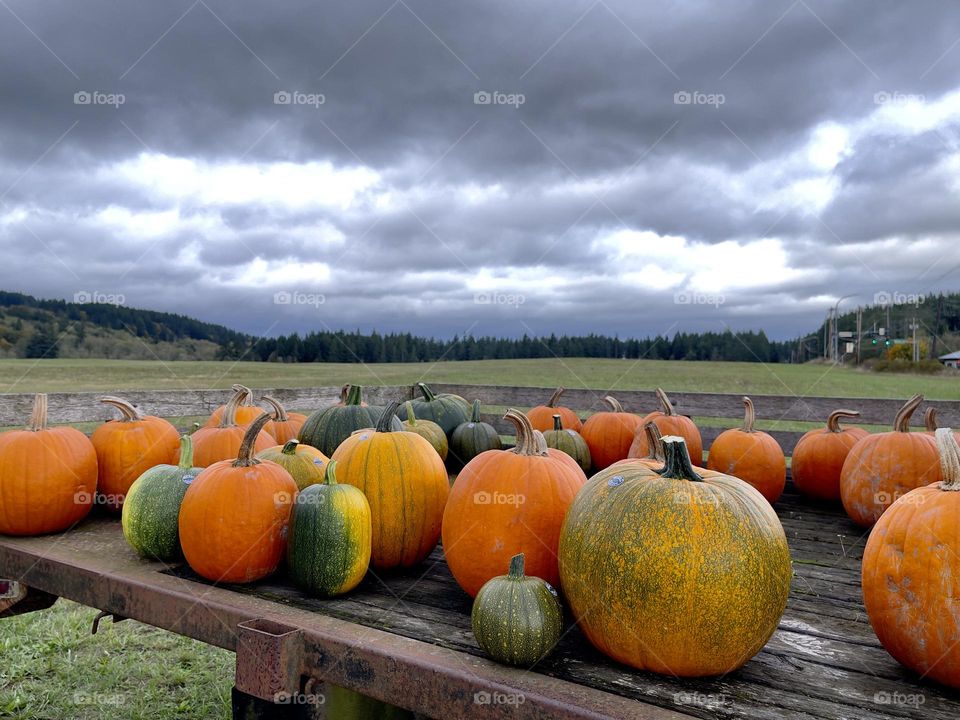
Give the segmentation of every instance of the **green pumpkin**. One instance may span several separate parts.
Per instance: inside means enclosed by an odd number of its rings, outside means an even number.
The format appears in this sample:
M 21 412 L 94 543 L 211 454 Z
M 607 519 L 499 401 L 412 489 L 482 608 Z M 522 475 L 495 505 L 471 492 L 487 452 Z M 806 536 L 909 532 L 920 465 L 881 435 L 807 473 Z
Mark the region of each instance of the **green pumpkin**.
M 182 555 L 179 538 L 178 519 L 181 502 L 191 482 L 203 469 L 193 467 L 193 451 L 192 440 L 189 435 L 183 435 L 180 440 L 180 456 L 178 466 L 161 464 L 147 470 L 134 481 L 126 495 L 121 518 L 122 530 L 127 541 L 141 556 L 166 562 L 178 560 Z
M 300 431 L 300 441 L 314 447 L 329 457 L 345 439 L 357 430 L 375 427 L 383 412 L 383 408 L 362 406 L 362 388 L 358 385 L 352 385 L 345 405 L 334 405 L 312 413 L 305 422 Z M 403 430 L 399 419 L 394 418 L 393 429 L 397 431 Z
M 331 459 L 326 465 L 324 483 L 309 486 L 298 494 L 291 514 L 287 550 L 287 559 L 289 575 L 294 584 L 312 594 L 329 597 L 346 593 L 358 585 L 366 573 L 370 560 L 372 544 L 371 511 L 367 500 L 362 491 L 350 485 L 341 485 L 336 482 L 335 468 L 337 463 Z
M 449 456 L 453 467 L 462 467 L 475 457 L 485 451 L 502 448 L 502 444 L 497 430 L 491 425 L 480 420 L 480 401 L 475 399 L 470 420 L 457 426 L 451 435 Z
M 312 446 L 300 443 L 297 439 L 291 439 L 281 446 L 275 446 L 264 450 L 257 454 L 258 459 L 270 461 L 280 465 L 290 473 L 300 491 L 311 485 L 323 483 L 325 475 L 325 468 L 329 458 Z
M 575 460 L 585 473 L 589 473 L 591 468 L 591 459 L 588 445 L 581 435 L 573 430 L 564 430 L 560 414 L 553 414 L 554 429 L 543 434 L 548 447 L 560 450 Z
M 443 393 L 436 395 L 431 391 L 427 385 L 421 382 L 417 384 L 424 399 L 414 399 L 411 404 L 418 418 L 432 421 L 439 425 L 449 437 L 457 426 L 468 421 L 470 414 L 470 404 L 463 398 L 457 395 Z M 406 409 L 402 408 L 398 414 L 401 419 L 408 419 Z
M 544 579 L 524 576 L 524 556 L 521 552 L 510 560 L 509 574 L 492 578 L 481 587 L 474 600 L 471 617 L 473 632 L 480 647 L 495 660 L 507 664 L 530 667 L 548 655 L 559 640 L 563 629 L 563 612 L 555 590 Z
M 417 418 L 411 402 L 407 401 L 404 405 L 405 412 L 407 419 L 402 423 L 404 431 L 413 432 L 425 438 L 434 448 L 443 460 L 446 460 L 448 452 L 448 439 L 442 428 L 434 422 Z

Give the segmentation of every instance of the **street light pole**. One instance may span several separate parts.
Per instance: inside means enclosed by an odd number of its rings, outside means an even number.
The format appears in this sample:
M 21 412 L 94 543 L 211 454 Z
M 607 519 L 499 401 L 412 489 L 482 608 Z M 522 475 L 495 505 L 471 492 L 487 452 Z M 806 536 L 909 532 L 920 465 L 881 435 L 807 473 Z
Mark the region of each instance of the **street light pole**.
M 833 308 L 833 334 L 831 346 L 833 353 L 833 362 L 839 362 L 839 345 L 838 322 L 839 317 L 838 314 L 840 303 L 844 300 L 855 296 L 853 293 L 839 298 Z

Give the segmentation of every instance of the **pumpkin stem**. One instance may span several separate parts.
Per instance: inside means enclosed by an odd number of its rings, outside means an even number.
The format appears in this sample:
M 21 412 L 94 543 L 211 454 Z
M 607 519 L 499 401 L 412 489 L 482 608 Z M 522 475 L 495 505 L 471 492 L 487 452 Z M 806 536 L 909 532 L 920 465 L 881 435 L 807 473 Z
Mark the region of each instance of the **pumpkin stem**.
M 248 396 L 243 393 L 238 391 L 229 399 L 225 405 L 219 426 L 221 428 L 232 427 L 236 425 L 236 411 L 245 401 Z
M 390 432 L 393 430 L 392 425 L 392 421 L 399 406 L 399 402 L 394 400 L 387 405 L 377 422 L 375 429 L 376 432 Z
M 435 395 L 425 383 L 419 382 L 416 386 L 420 389 L 421 393 L 427 402 L 431 402 L 437 399 Z
M 415 415 L 414 409 L 411 401 L 405 401 L 404 406 L 406 411 L 407 417 L 407 423 L 411 426 L 417 426 L 417 419 Z
M 661 406 L 663 414 L 669 416 L 675 415 L 675 410 L 667 394 L 661 388 L 657 388 L 655 391 L 656 396 Z
M 554 431 L 558 431 L 558 432 L 563 430 L 561 415 L 557 414 L 553 414 L 553 423 Z
M 745 407 L 744 422 L 741 430 L 746 433 L 751 433 L 755 432 L 754 426 L 756 417 L 755 414 L 755 409 L 752 401 L 749 397 L 745 396 L 742 399 Z
M 337 485 L 335 469 L 337 462 L 332 459 L 328 461 L 325 471 L 324 480 L 325 485 Z
M 340 402 L 345 405 L 347 404 L 347 400 L 352 386 L 348 383 L 343 385 L 342 385 L 340 393 Z
M 960 491 L 960 447 L 954 434 L 949 428 L 941 428 L 934 431 L 939 453 L 943 478 L 940 484 L 940 489 L 950 491 Z
M 100 398 L 100 402 L 114 407 L 121 412 L 122 416 L 119 421 L 122 422 L 133 422 L 143 420 L 143 416 L 138 409 L 133 406 L 130 402 L 121 398 L 112 396 L 105 396 Z
M 254 452 L 256 439 L 263 428 L 271 419 L 270 413 L 264 412 L 250 424 L 245 433 L 239 450 L 237 459 L 233 463 L 233 467 L 247 467 L 259 464 L 261 461 L 255 457 Z
M 661 431 L 655 422 L 651 420 L 645 423 L 642 429 L 646 435 L 648 443 L 648 451 L 647 458 L 658 462 L 665 463 L 665 457 Z
M 924 414 L 924 421 L 926 430 L 930 432 L 935 432 L 938 428 L 936 416 L 937 416 L 937 409 L 931 406 L 927 408 Z
M 521 579 L 524 577 L 525 563 L 525 557 L 524 553 L 519 553 L 511 558 L 509 566 L 509 570 L 508 574 L 510 578 L 517 579 Z
M 516 429 L 516 447 L 511 451 L 519 455 L 534 456 L 544 456 L 549 455 L 545 447 L 541 447 L 534 430 L 527 416 L 518 410 L 510 408 L 502 418 L 513 423 Z
M 354 405 L 358 406 L 362 404 L 362 386 L 358 385 L 349 385 L 350 389 L 346 398 L 345 405 L 351 406 Z
M 562 394 L 566 391 L 564 387 L 558 387 L 551 396 L 546 405 L 546 406 L 551 408 L 556 407 Z
M 286 455 L 296 455 L 298 445 L 300 444 L 298 439 L 291 439 L 286 442 L 282 448 L 281 452 Z
M 684 438 L 677 436 L 663 436 L 662 443 L 665 459 L 665 467 L 658 472 L 663 478 L 678 479 L 692 481 L 702 481 L 703 479 L 693 468 Z
M 47 426 L 48 402 L 47 394 L 43 393 L 39 393 L 35 395 L 34 404 L 29 422 L 28 429 L 32 431 L 38 431 L 45 430 Z
M 610 407 L 613 412 L 624 412 L 623 408 L 621 404 L 617 399 L 613 397 L 608 395 L 603 398 L 603 401 Z
M 191 436 L 189 434 L 185 434 L 180 437 L 180 452 L 178 466 L 181 469 L 189 469 L 193 467 L 193 444 Z
M 234 384 L 230 387 L 235 393 L 242 396 L 240 405 L 249 405 L 252 395 L 252 391 L 250 388 L 240 384 Z
M 473 400 L 472 410 L 471 421 L 478 424 L 481 420 L 481 403 L 479 399 Z
M 285 409 L 277 399 L 267 395 L 263 395 L 262 400 L 270 405 L 273 410 L 273 420 L 276 422 L 287 422 L 289 419 Z
M 827 419 L 827 429 L 829 432 L 836 433 L 843 432 L 839 422 L 841 418 L 852 418 L 859 417 L 860 415 L 859 411 L 842 409 L 838 409 L 830 413 Z
M 924 399 L 922 394 L 916 394 L 903 405 L 898 412 L 895 418 L 894 427 L 894 431 L 901 432 L 910 432 L 909 426 L 911 417 L 916 410 L 922 403 Z

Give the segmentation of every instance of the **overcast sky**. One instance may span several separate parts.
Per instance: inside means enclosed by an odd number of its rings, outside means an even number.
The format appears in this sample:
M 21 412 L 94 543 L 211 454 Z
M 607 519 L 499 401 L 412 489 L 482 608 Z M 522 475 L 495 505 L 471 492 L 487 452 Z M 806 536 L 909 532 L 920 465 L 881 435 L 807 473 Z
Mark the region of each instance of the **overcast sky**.
M 651 3 L 624 0 L 464 2 L 407 0 L 316 2 L 47 2 L 0 0 L 0 287 L 45 297 L 118 299 L 132 306 L 180 312 L 261 335 L 329 328 L 403 330 L 425 335 L 606 332 L 632 337 L 682 330 L 760 328 L 781 339 L 814 329 L 840 295 L 856 294 L 843 307 L 872 303 L 876 293 L 911 295 L 960 287 L 960 10 L 955 1 L 821 0 Z

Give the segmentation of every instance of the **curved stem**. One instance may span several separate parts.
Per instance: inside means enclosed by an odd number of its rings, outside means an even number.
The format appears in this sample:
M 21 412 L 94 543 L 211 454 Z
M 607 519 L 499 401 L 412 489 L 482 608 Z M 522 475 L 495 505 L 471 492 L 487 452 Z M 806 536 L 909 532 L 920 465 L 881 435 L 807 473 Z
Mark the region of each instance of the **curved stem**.
M 940 457 L 943 479 L 939 486 L 941 490 L 960 491 L 960 447 L 954 434 L 949 428 L 936 429 L 935 435 Z
M 246 467 L 259 464 L 261 462 L 254 455 L 256 439 L 264 427 L 271 419 L 270 413 L 264 412 L 250 424 L 243 437 L 237 458 L 233 463 L 233 467 Z
M 934 432 L 938 429 L 937 418 L 937 409 L 931 406 L 927 408 L 924 414 L 924 422 L 926 430 L 930 432 Z
M 240 384 L 233 384 L 231 388 L 235 393 L 242 396 L 241 401 L 238 405 L 246 405 L 250 404 L 252 393 L 252 389 Z
M 331 459 L 327 462 L 327 466 L 325 470 L 324 481 L 323 481 L 325 485 L 337 485 L 335 469 L 337 462 Z
M 114 407 L 121 412 L 122 416 L 119 421 L 122 422 L 133 422 L 143 420 L 143 416 L 138 409 L 133 406 L 130 402 L 121 398 L 113 396 L 105 396 L 100 398 L 100 402 Z
M 610 407 L 612 412 L 624 412 L 623 408 L 621 404 L 617 399 L 613 397 L 608 395 L 603 398 L 603 401 Z
M 562 394 L 566 391 L 564 387 L 558 387 L 551 396 L 547 402 L 546 406 L 552 408 L 556 407 Z
M 362 403 L 362 386 L 358 385 L 349 385 L 350 389 L 346 400 L 345 405 L 353 405 L 360 406 Z
M 235 392 L 233 396 L 225 404 L 223 413 L 220 420 L 219 427 L 223 428 L 228 427 L 236 426 L 236 412 L 239 406 L 245 401 L 246 397 L 242 392 Z
M 549 446 L 544 435 L 541 431 L 534 429 L 533 434 L 535 442 L 536 454 L 541 456 L 549 454 Z
M 376 432 L 390 432 L 393 430 L 392 421 L 399 406 L 399 402 L 395 401 L 391 401 L 386 407 L 377 422 L 375 429 Z
M 894 431 L 901 432 L 910 432 L 909 427 L 911 417 L 916 410 L 922 403 L 924 398 L 922 394 L 916 394 L 907 401 L 900 409 L 895 417 L 894 426 Z
M 475 423 L 481 422 L 481 403 L 479 399 L 473 401 L 472 410 L 471 421 Z
M 39 431 L 47 429 L 48 401 L 47 393 L 39 393 L 35 395 L 33 408 L 29 422 L 28 429 L 32 431 Z
M 343 385 L 342 385 L 340 393 L 340 401 L 343 405 L 347 405 L 347 400 L 352 386 L 348 383 Z
M 512 452 L 517 454 L 531 456 L 548 454 L 544 448 L 540 447 L 531 424 L 526 415 L 518 410 L 512 408 L 508 409 L 503 418 L 511 422 L 516 427 L 516 445 Z
M 189 434 L 185 434 L 180 437 L 180 452 L 178 466 L 181 469 L 189 469 L 193 467 L 193 444 L 191 436 Z
M 300 443 L 298 439 L 289 439 L 284 445 L 281 450 L 282 454 L 289 455 L 296 455 L 298 447 Z
M 841 418 L 855 418 L 860 416 L 859 411 L 842 409 L 838 409 L 830 413 L 827 420 L 827 430 L 830 432 L 836 433 L 843 432 L 839 422 Z
M 755 409 L 752 401 L 749 397 L 745 396 L 742 399 L 745 407 L 744 420 L 742 431 L 746 433 L 752 433 L 756 430 L 754 429 L 755 421 Z
M 659 428 L 654 421 L 651 420 L 644 424 L 642 430 L 645 432 L 648 444 L 648 450 L 647 459 L 654 460 L 661 463 L 665 463 L 665 457 L 661 433 Z
M 561 415 L 557 414 L 552 415 L 553 421 L 553 425 L 554 431 L 558 432 L 563 430 Z
M 703 481 L 702 477 L 696 473 L 692 466 L 684 438 L 677 436 L 666 436 L 661 439 L 665 457 L 665 467 L 658 473 L 665 478 L 678 479 L 692 481 Z
M 656 396 L 661 406 L 663 414 L 669 416 L 675 415 L 675 410 L 667 394 L 661 388 L 657 388 L 655 391 Z
M 287 422 L 289 419 L 285 409 L 278 400 L 268 395 L 263 395 L 262 400 L 271 406 L 273 410 L 273 420 L 276 422 Z
M 437 399 L 435 395 L 425 383 L 420 382 L 416 384 L 424 398 L 427 402 L 431 402 Z
M 525 563 L 525 558 L 524 553 L 519 553 L 511 558 L 509 566 L 509 570 L 508 574 L 511 579 L 521 579 L 524 577 Z
M 411 426 L 417 426 L 417 419 L 415 415 L 414 409 L 411 401 L 405 401 L 404 406 L 406 411 L 407 417 L 407 423 Z

